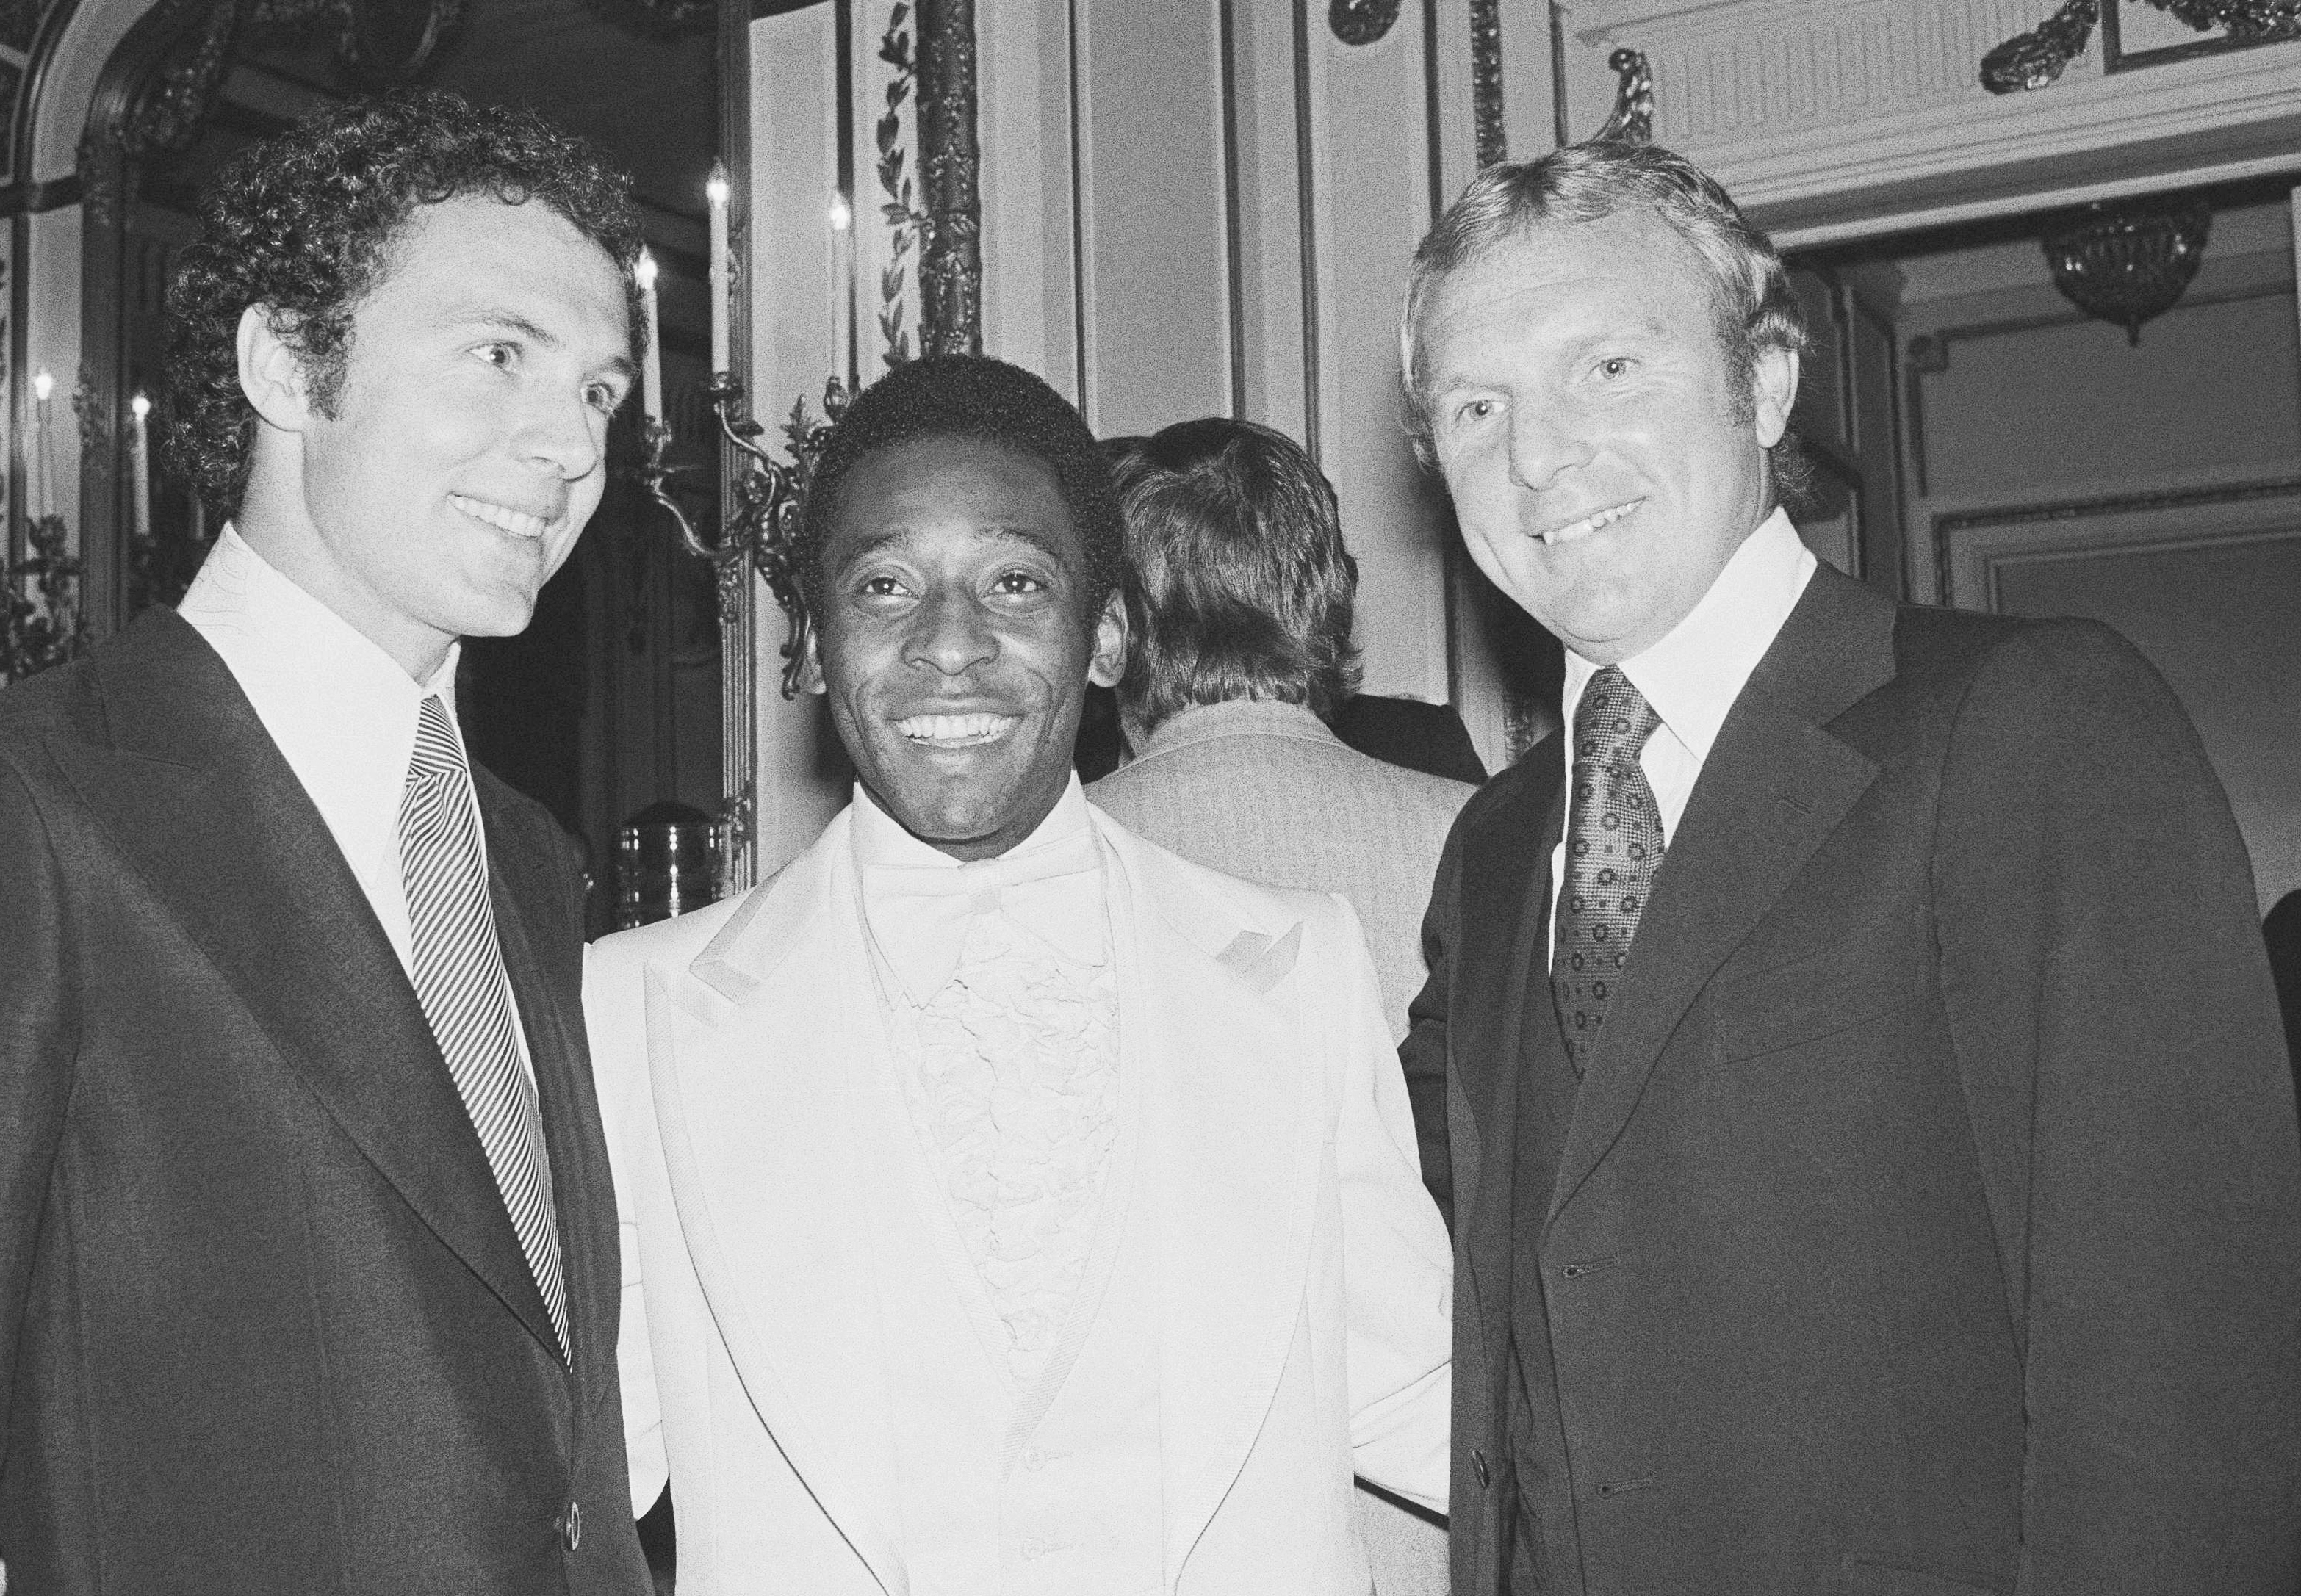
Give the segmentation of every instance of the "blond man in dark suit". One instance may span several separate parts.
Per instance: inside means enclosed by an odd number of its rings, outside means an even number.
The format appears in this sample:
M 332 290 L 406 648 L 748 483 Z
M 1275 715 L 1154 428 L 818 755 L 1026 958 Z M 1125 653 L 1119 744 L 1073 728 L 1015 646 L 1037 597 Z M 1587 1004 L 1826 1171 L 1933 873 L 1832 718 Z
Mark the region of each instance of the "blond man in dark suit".
M 1479 566 L 1566 645 L 1566 735 L 1535 749 L 1463 811 L 1427 918 L 1433 971 L 1403 1053 L 1410 1074 L 1448 1082 L 1458 1240 L 1453 1575 L 1458 1593 L 1698 1591 L 1720 1596 L 2290 1596 L 2301 1562 L 2301 1154 L 2244 847 L 2193 731 L 2157 674 L 2104 628 L 1904 607 L 1814 561 L 1778 502 L 1803 333 L 1780 260 L 1713 181 L 1667 150 L 1611 144 L 1488 169 L 1436 224 L 1417 255 L 1404 330 L 1412 405 Z

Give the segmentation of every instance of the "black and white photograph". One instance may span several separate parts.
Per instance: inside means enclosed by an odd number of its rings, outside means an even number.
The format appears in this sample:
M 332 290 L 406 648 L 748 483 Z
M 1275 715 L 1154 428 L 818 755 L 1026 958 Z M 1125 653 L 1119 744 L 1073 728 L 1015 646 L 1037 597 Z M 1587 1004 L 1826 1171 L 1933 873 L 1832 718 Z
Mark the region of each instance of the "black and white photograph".
M 2301 0 L 8 0 L 0 5 L 0 1596 L 2301 1596 Z

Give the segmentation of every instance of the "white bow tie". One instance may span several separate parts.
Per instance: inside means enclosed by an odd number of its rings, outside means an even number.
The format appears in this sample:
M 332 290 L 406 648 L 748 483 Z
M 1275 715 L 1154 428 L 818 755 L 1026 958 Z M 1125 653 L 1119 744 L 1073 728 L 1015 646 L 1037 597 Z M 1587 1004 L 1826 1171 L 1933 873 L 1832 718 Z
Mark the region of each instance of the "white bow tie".
M 959 965 L 969 929 L 977 915 L 1000 911 L 1076 963 L 1099 966 L 1106 958 L 1102 904 L 1089 878 L 1100 868 L 1098 850 L 1092 833 L 1083 832 L 991 859 L 964 863 L 955 869 L 934 865 L 875 865 L 863 869 L 864 913 L 874 941 L 915 1002 L 924 1006 L 942 990 Z

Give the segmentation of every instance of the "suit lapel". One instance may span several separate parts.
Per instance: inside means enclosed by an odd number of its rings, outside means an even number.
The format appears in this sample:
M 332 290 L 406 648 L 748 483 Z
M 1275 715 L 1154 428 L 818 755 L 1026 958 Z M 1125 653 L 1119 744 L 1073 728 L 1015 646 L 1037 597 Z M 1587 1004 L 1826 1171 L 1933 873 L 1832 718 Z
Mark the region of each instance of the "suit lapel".
M 1514 1242 L 1511 1217 L 1519 1150 L 1517 1134 L 1526 1024 L 1551 1023 L 1552 1011 L 1544 974 L 1551 855 L 1562 831 L 1562 773 L 1558 743 L 1552 739 L 1525 756 L 1523 790 L 1485 823 L 1464 853 L 1455 943 L 1454 993 L 1501 995 L 1495 1007 L 1449 1005 L 1477 1026 L 1493 1026 L 1491 1040 L 1470 1034 L 1453 1049 L 1454 1059 L 1485 1061 L 1485 1070 L 1458 1070 L 1478 1130 L 1480 1179 L 1457 1224 L 1468 1238 L 1467 1254 L 1474 1290 L 1494 1348 L 1508 1333 Z M 1463 934 L 1463 927 L 1508 926 L 1509 937 L 1484 940 Z
M 557 944 L 567 951 L 555 967 L 573 973 L 582 930 L 553 909 L 567 900 L 568 884 L 544 839 L 516 820 L 496 793 L 493 778 L 474 772 L 487 837 L 492 899 L 501 949 L 534 1068 L 557 1217 L 562 1270 L 567 1291 L 571 1364 L 585 1392 L 594 1392 L 615 1356 L 615 1313 L 620 1301 L 619 1246 L 607 1195 L 612 1189 L 580 1021 L 578 989 L 565 978 L 556 980 L 543 953 Z
M 1326 1017 L 1316 1006 L 1327 990 L 1304 958 L 1257 990 L 1270 971 L 1226 953 L 1244 932 L 1277 948 L 1297 923 L 1251 923 L 1203 893 L 1167 859 L 1097 813 L 1105 841 L 1121 981 L 1121 1068 L 1138 1079 L 1145 1122 L 1133 1207 L 1148 1221 L 1129 1230 L 1159 1248 L 1159 1362 L 1168 1568 L 1179 1569 L 1243 1466 L 1284 1370 L 1305 1284 L 1325 1107 L 1309 1068 Z
M 887 1592 L 908 1588 L 885 1508 L 897 1479 L 869 1223 L 877 1188 L 898 1177 L 867 1160 L 868 1072 L 879 1040 L 864 1031 L 876 1013 L 855 904 L 847 817 L 841 816 L 810 850 L 754 895 L 686 969 L 650 968 L 646 992 L 649 1065 L 666 1166 L 688 1251 L 715 1322 L 756 1413 L 805 1485 Z
M 130 865 L 231 986 L 278 1055 L 409 1205 L 555 1355 L 558 1341 L 470 1121 L 399 961 L 325 824 L 222 661 L 173 612 L 151 611 L 96 661 L 112 746 L 54 745 L 56 758 Z
M 1824 729 L 1837 714 L 1891 679 L 1893 605 L 1826 566 L 1820 568 L 1731 710 L 1706 760 L 1656 881 L 1632 954 L 1583 1084 L 1548 1211 L 1552 1221 L 1620 1135 L 1664 1047 L 1688 1007 L 1723 961 L 1745 939 L 1873 781 L 1878 767 Z

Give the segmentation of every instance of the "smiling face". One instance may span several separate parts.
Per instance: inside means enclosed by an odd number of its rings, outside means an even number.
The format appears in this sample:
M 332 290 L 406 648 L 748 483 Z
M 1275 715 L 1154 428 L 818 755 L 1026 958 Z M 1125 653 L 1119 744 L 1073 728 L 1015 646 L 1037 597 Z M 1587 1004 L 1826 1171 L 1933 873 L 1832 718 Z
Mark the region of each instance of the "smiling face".
M 1579 656 L 1602 665 L 1629 659 L 1660 640 L 1694 606 L 1769 507 L 1764 452 L 1782 437 L 1798 379 L 1795 354 L 1772 349 L 1759 356 L 1748 405 L 1737 403 L 1702 257 L 1663 221 L 1628 211 L 1591 224 L 1540 224 L 1477 257 L 1439 285 L 1420 321 L 1419 347 L 1435 457 L 1450 489 L 1468 548 L 1484 572 Z
M 298 357 L 264 329 L 262 307 L 250 308 L 241 328 L 242 381 L 261 417 L 248 496 L 237 520 L 241 534 L 273 564 L 382 648 L 414 677 L 427 677 L 456 637 L 515 634 L 528 624 L 540 589 L 567 558 L 605 488 L 607 422 L 631 386 L 630 330 L 623 279 L 608 255 L 548 206 L 467 196 L 417 209 L 392 247 L 383 277 L 355 307 L 343 380 L 331 415 L 312 402 Z
M 1124 657 L 1125 629 L 1118 598 L 1109 598 L 1091 628 L 1083 623 L 1088 579 L 1085 554 L 1052 472 L 1035 458 L 971 439 L 926 438 L 888 447 L 858 462 L 843 480 L 824 548 L 821 613 L 810 640 L 806 685 L 828 696 L 833 719 L 863 785 L 878 805 L 914 835 L 961 860 L 997 856 L 1025 840 L 1059 800 L 1069 781 L 1076 726 L 1087 681 L 1114 686 Z

